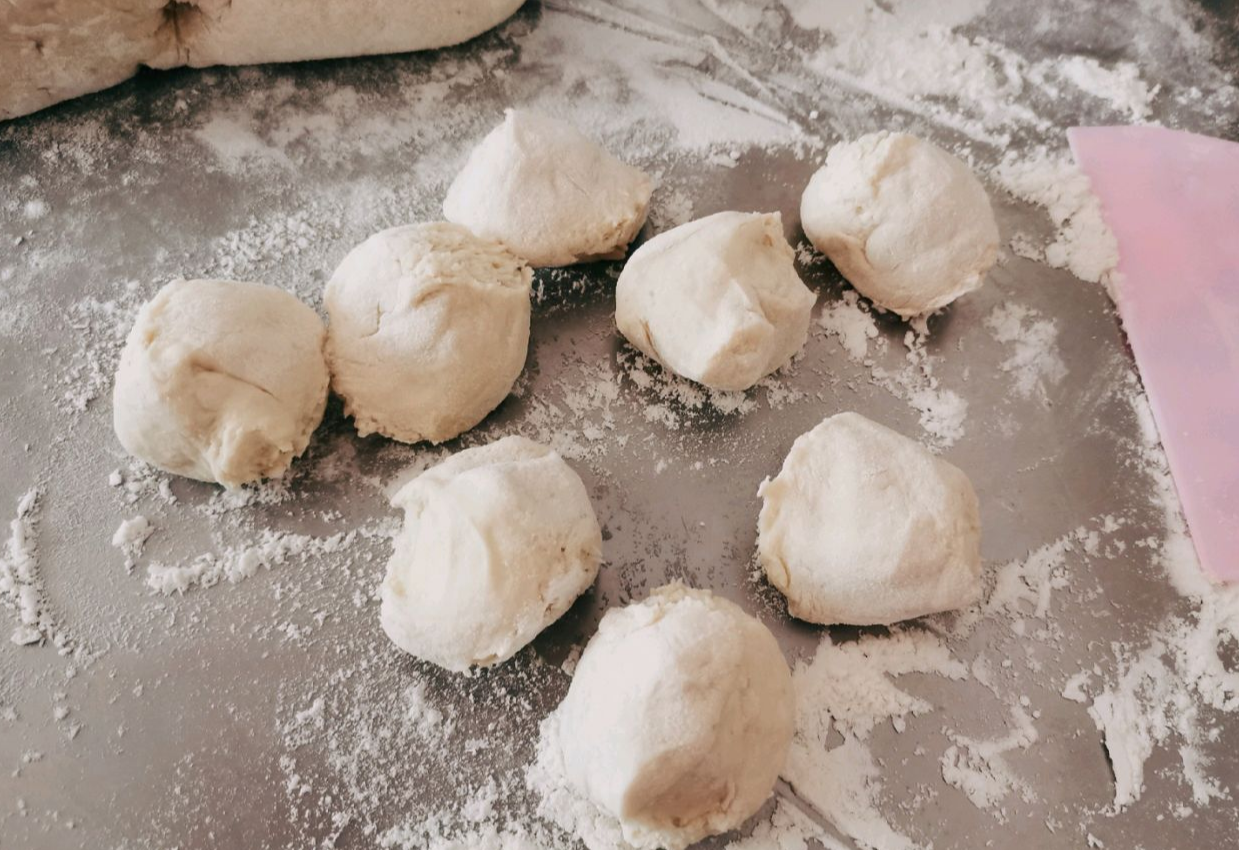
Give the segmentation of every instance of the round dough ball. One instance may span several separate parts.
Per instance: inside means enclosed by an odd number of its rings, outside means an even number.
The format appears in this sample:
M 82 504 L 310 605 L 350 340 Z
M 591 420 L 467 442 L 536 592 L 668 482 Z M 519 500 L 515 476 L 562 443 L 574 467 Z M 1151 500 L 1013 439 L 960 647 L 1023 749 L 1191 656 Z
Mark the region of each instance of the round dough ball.
M 388 637 L 404 651 L 453 671 L 496 664 L 508 659 L 564 613 L 595 580 L 601 557 L 601 531 L 582 481 L 557 452 L 525 438 L 513 435 L 488 445 L 462 451 L 410 481 L 396 495 L 392 503 L 406 512 L 381 590 L 381 624 Z
M 591 260 L 624 258 L 627 247 L 645 222 L 653 184 L 645 173 L 618 160 L 568 124 L 530 111 L 506 110 L 504 122 L 487 135 L 473 151 L 449 189 L 443 206 L 445 219 L 466 226 L 476 234 L 500 240 L 535 267 L 562 266 Z
M 908 438 L 850 411 L 832 416 L 796 440 L 778 475 L 758 488 L 763 504 L 759 518 L 758 559 L 771 583 L 786 595 L 792 616 L 822 624 L 872 625 L 889 623 L 973 604 L 981 594 L 980 527 L 978 502 L 970 481 L 962 471 Z
M 997 256 L 999 233 L 986 191 L 965 163 L 929 142 L 904 133 L 878 132 L 832 147 L 825 164 L 811 179 L 802 197 L 801 214 L 805 234 L 856 289 L 879 306 L 906 318 L 929 313 L 980 287 Z
M 556 713 L 565 774 L 577 791 L 619 821 L 625 838 L 633 847 L 678 850 L 705 837 L 736 828 L 760 809 L 784 766 L 794 727 L 794 703 L 790 671 L 770 630 L 736 606 L 707 592 L 673 584 L 654 591 L 643 603 L 608 611 L 579 661 L 568 694 Z
M 444 442 L 475 426 L 507 396 L 524 366 L 529 339 L 531 271 L 497 241 L 479 238 L 457 224 L 433 223 L 396 227 L 373 235 L 346 256 L 326 286 L 325 305 L 330 321 L 327 350 L 334 390 L 342 397 L 361 437 L 376 432 L 404 442 Z
M 315 312 L 288 292 L 262 284 L 217 280 L 177 280 L 166 285 L 141 308 L 122 353 L 113 391 L 114 429 L 127 452 L 161 469 L 198 480 L 234 487 L 283 473 L 305 449 L 324 412 L 329 377 L 324 355 L 325 328 Z
M 801 281 L 794 267 L 794 253 L 784 237 L 780 214 L 722 212 L 680 226 L 652 238 L 637 250 L 621 272 L 616 289 L 616 324 L 632 345 L 677 374 L 719 390 L 746 390 L 787 363 L 800 350 L 806 339 L 815 296 Z

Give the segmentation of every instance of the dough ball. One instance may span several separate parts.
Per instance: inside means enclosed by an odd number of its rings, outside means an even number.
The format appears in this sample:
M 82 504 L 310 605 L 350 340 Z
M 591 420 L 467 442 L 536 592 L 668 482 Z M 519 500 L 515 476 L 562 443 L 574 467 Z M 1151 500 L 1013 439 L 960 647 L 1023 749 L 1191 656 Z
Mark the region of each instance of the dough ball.
M 172 473 L 232 487 L 281 474 L 304 449 L 324 414 L 329 376 L 323 352 L 326 329 L 316 313 L 288 292 L 262 284 L 217 280 L 177 280 L 163 287 L 140 311 L 128 336 L 115 380 L 113 396 L 115 432 L 124 448 L 133 456 Z
M 791 673 L 770 630 L 735 605 L 709 593 L 675 584 L 655 590 L 644 602 L 608 611 L 578 663 L 570 689 L 557 714 L 565 774 L 577 791 L 620 822 L 625 839 L 637 848 L 682 848 L 705 837 L 737 828 L 763 805 L 784 765 L 795 723 Z
M 373 235 L 347 255 L 326 286 L 325 305 L 330 321 L 327 351 L 334 389 L 342 398 L 362 437 L 375 432 L 406 442 L 444 442 L 475 426 L 506 397 L 523 368 L 527 352 L 530 323 L 530 271 L 517 257 L 496 241 L 477 237 L 462 227 L 447 222 L 400 226 Z
M 505 120 L 474 149 L 449 189 L 443 206 L 445 218 L 485 237 L 500 240 L 535 267 L 561 266 L 598 259 L 620 259 L 645 221 L 653 184 L 646 174 L 616 159 L 570 125 L 530 111 L 506 110 Z
M 421 474 L 398 492 L 392 503 L 406 512 L 381 591 L 381 624 L 388 637 L 404 651 L 453 671 L 496 664 L 508 659 L 564 613 L 595 580 L 601 558 L 601 531 L 582 481 L 557 452 L 520 436 L 510 436 L 485 446 L 465 450 Z
M 745 390 L 787 363 L 806 341 L 815 296 L 800 280 L 794 266 L 794 253 L 784 237 L 780 214 L 722 212 L 680 226 L 652 238 L 635 251 L 618 280 L 616 291 L 616 321 L 619 330 L 636 348 L 679 375 L 719 390 Z
M 978 501 L 966 474 L 915 442 L 854 412 L 830 417 L 795 441 L 777 477 L 764 481 L 758 492 L 764 501 L 759 518 L 758 559 L 772 584 L 786 595 L 792 616 L 822 624 L 881 625 L 973 604 L 981 593 L 980 528 Z
M 879 306 L 906 318 L 931 312 L 980 287 L 997 254 L 999 234 L 986 191 L 964 162 L 928 142 L 904 133 L 877 132 L 831 148 L 825 164 L 811 179 L 802 197 L 801 214 L 805 234 L 856 289 Z

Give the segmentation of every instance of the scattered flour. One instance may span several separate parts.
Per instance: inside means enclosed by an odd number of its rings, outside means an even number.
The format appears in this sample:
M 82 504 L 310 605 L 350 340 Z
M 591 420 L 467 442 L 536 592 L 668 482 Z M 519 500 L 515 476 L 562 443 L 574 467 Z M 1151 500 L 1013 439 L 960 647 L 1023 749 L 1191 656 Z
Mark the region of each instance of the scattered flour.
M 419 681 L 407 687 L 404 694 L 406 718 L 412 722 L 420 737 L 430 739 L 440 728 L 444 722 L 444 717 L 442 713 L 428 698 L 425 691 L 425 684 Z
M 1088 703 L 1089 699 L 1086 687 L 1091 677 L 1091 670 L 1081 670 L 1070 677 L 1063 687 L 1061 694 L 1063 698 L 1079 703 Z
M 988 0 L 948 0 L 928 6 L 904 0 L 888 4 L 870 0 L 836 0 L 820 4 L 811 12 L 805 0 L 794 0 L 789 4 L 797 24 L 828 30 L 835 43 L 820 50 L 809 62 L 813 70 L 827 79 L 967 135 L 973 139 L 998 146 L 1011 139 L 1005 129 L 1013 125 L 1044 126 L 1044 122 L 1027 104 L 1025 93 L 1026 77 L 1036 78 L 1040 73 L 1011 49 L 982 38 L 972 39 L 956 30 L 986 10 Z
M 56 643 L 60 634 L 46 607 L 39 570 L 37 533 L 40 490 L 36 488 L 30 490 L 18 500 L 16 516 L 10 523 L 10 532 L 0 564 L 0 599 L 16 613 L 17 623 L 11 635 L 13 644 L 26 645 L 41 643 L 49 639 Z
M 929 354 L 927 347 L 929 332 L 924 319 L 914 321 L 904 336 L 906 366 L 895 371 L 875 366 L 872 370 L 874 381 L 907 402 L 919 415 L 919 423 L 930 438 L 932 447 L 939 449 L 949 448 L 964 436 L 968 405 L 967 400 L 953 389 L 943 388 L 934 373 L 935 356 Z
M 1164 527 L 1163 540 L 1157 552 L 1158 561 L 1174 587 L 1182 596 L 1204 600 L 1213 599 L 1219 590 L 1208 580 L 1197 557 L 1187 526 L 1150 404 L 1134 370 L 1126 374 L 1124 394 L 1137 420 L 1141 441 L 1134 449 L 1136 461 L 1150 483 L 1150 500 L 1159 510 Z
M 129 519 L 123 520 L 112 537 L 112 545 L 120 549 L 124 555 L 126 569 L 131 572 L 142 552 L 146 541 L 154 531 L 154 527 L 144 515 L 139 515 Z
M 224 547 L 221 551 L 202 554 L 184 564 L 172 565 L 155 562 L 148 564 L 146 583 L 153 592 L 164 595 L 182 594 L 194 587 L 210 587 L 224 580 L 236 584 L 256 574 L 259 570 L 282 564 L 291 559 L 300 559 L 344 552 L 362 539 L 394 536 L 397 524 L 394 520 L 370 522 L 352 530 L 324 537 L 264 530 L 257 543 Z
M 1025 306 L 1009 302 L 994 309 L 985 320 L 985 324 L 997 341 L 1009 347 L 1010 355 L 998 367 L 1012 376 L 1016 394 L 1023 399 L 1035 395 L 1044 402 L 1048 400 L 1049 390 L 1066 376 L 1067 368 L 1060 355 L 1057 347 L 1058 331 L 1056 322 Z
M 660 136 L 681 149 L 700 150 L 733 143 L 751 145 L 784 144 L 801 129 L 777 104 L 777 95 L 740 63 L 717 37 L 688 35 L 665 15 L 644 15 L 612 4 L 588 4 L 572 7 L 573 15 L 548 15 L 524 42 L 523 49 L 537 55 L 554 57 L 558 81 L 554 89 L 541 94 L 533 105 L 555 114 L 566 109 L 561 92 L 576 90 L 600 93 L 601 80 L 623 79 L 625 110 L 615 109 L 612 96 L 573 99 L 574 122 L 596 128 L 600 137 L 619 132 L 635 122 L 660 127 Z M 681 67 L 707 65 L 715 70 L 706 81 L 680 72 Z
M 1118 262 L 1117 241 L 1103 219 L 1100 201 L 1091 191 L 1088 179 L 1067 154 L 1052 153 L 1047 147 L 1041 147 L 1024 156 L 1008 153 L 992 172 L 992 177 L 1007 191 L 1017 198 L 1045 208 L 1056 230 L 1053 241 L 1043 250 L 1044 263 L 1054 268 L 1065 268 L 1081 280 L 1106 283 Z
M 1056 66 L 1059 73 L 1083 91 L 1105 101 L 1116 111 L 1128 113 L 1133 122 L 1142 122 L 1150 117 L 1153 99 L 1158 90 L 1157 86 L 1150 87 L 1140 76 L 1139 68 L 1132 62 L 1121 62 L 1109 69 L 1093 58 L 1084 56 L 1072 56 L 1060 61 Z
M 988 12 L 989 0 L 943 0 L 930 4 L 906 0 L 822 0 L 782 0 L 797 27 L 828 31 L 833 41 L 808 59 L 808 66 L 826 80 L 999 149 L 1007 147 L 1016 131 L 1030 129 L 1048 136 L 1055 125 L 1045 117 L 1049 105 L 1060 98 L 1063 82 L 1100 101 L 1109 109 L 1141 122 L 1150 116 L 1159 87 L 1147 85 L 1134 62 L 1121 61 L 1108 66 L 1089 56 L 1075 55 L 1031 61 L 1009 46 L 982 36 L 969 36 L 960 30 Z
M 850 289 L 843 292 L 839 301 L 825 305 L 816 324 L 826 335 L 837 338 L 848 358 L 869 368 L 872 382 L 904 401 L 919 414 L 919 423 L 936 449 L 948 448 L 964 436 L 968 405 L 966 400 L 954 390 L 942 387 L 934 372 L 936 357 L 928 353 L 929 330 L 925 318 L 915 319 L 904 335 L 905 361 L 898 369 L 880 365 L 870 354 L 883 355 L 888 349 L 887 339 L 881 335 L 871 306 Z
M 125 337 L 141 302 L 141 289 L 136 281 L 128 280 L 111 287 L 119 293 L 111 300 L 101 300 L 92 295 L 70 305 L 67 324 L 76 334 L 82 346 L 71 354 L 69 361 L 56 370 L 56 380 L 64 390 L 58 406 L 66 413 L 80 414 L 86 412 L 93 402 L 109 390 Z
M 634 387 L 657 400 L 646 403 L 643 414 L 646 421 L 660 423 L 670 430 L 678 430 L 684 423 L 707 413 L 727 415 L 749 413 L 758 406 L 749 391 L 726 391 L 707 387 L 672 373 L 633 349 L 627 347 L 616 356 L 623 378 Z
M 1157 744 L 1164 744 L 1175 730 L 1172 719 L 1165 713 L 1168 709 L 1190 708 L 1184 705 L 1171 705 L 1175 701 L 1173 672 L 1162 659 L 1166 647 L 1156 640 L 1153 645 L 1126 666 L 1116 682 L 1093 699 L 1089 712 L 1103 736 L 1115 779 L 1114 806 L 1119 811 L 1139 799 L 1142 793 L 1144 764 Z M 1192 712 L 1180 716 L 1178 733 L 1190 735 L 1192 729 Z
M 866 635 L 853 642 L 835 643 L 825 634 L 811 660 L 797 664 L 794 674 L 799 716 L 829 723 L 843 735 L 865 740 L 879 723 L 890 721 L 897 732 L 902 730 L 905 715 L 919 715 L 932 710 L 932 704 L 897 688 L 893 679 L 908 673 L 930 673 L 953 680 L 964 680 L 968 675 L 967 667 L 953 657 L 948 647 L 928 632 L 910 629 L 893 631 L 888 638 Z
M 881 348 L 885 346 L 886 340 L 880 334 L 871 313 L 871 308 L 867 301 L 862 301 L 855 290 L 848 289 L 843 292 L 839 301 L 828 303 L 824 306 L 817 320 L 818 325 L 829 335 L 838 339 L 840 345 L 851 360 L 860 363 L 869 363 L 869 349 L 871 342 Z
M 1239 674 L 1225 659 L 1239 637 L 1239 585 L 1212 585 L 1204 576 L 1192 546 L 1145 395 L 1132 374 L 1126 395 L 1142 427 L 1145 442 L 1136 448 L 1140 464 L 1152 484 L 1150 501 L 1163 512 L 1168 532 L 1159 543 L 1160 562 L 1173 585 L 1193 603 L 1194 610 L 1183 616 L 1173 616 L 1156 629 L 1143 648 L 1121 648 L 1119 674 L 1093 697 L 1089 711 L 1104 740 L 1115 778 L 1114 810 L 1119 812 L 1141 798 L 1144 788 L 1144 765 L 1155 749 L 1175 742 L 1184 778 L 1197 805 L 1207 805 L 1211 799 L 1230 798 L 1231 790 L 1206 774 L 1209 764 L 1200 747 L 1215 737 L 1219 728 L 1202 716 L 1203 709 L 1227 713 L 1239 712 Z
M 544 844 L 538 836 L 532 835 L 521 826 L 509 826 L 501 829 L 492 824 L 485 824 L 475 829 L 455 830 L 442 828 L 441 824 L 449 819 L 448 815 L 438 819 L 432 818 L 418 828 L 396 827 L 379 837 L 379 847 L 403 850 L 550 850 L 554 845 Z
M 725 850 L 813 850 L 819 846 L 827 850 L 852 850 L 825 833 L 819 825 L 796 805 L 785 798 L 779 798 L 769 819 L 759 821 L 748 836 L 741 837 L 727 844 Z
M 948 784 L 961 790 L 976 807 L 986 809 L 993 809 L 1012 792 L 1019 793 L 1025 802 L 1032 803 L 1037 799 L 1030 786 L 1018 777 L 1005 758 L 1005 754 L 1014 750 L 1026 750 L 1037 742 L 1039 736 L 1031 717 L 1018 705 L 1014 710 L 1012 729 L 1005 736 L 989 740 L 979 740 L 953 731 L 949 736 L 952 743 L 944 752 L 940 760 L 943 778 Z
M 1009 620 L 1012 628 L 1019 632 L 1023 630 L 1025 616 L 1044 621 L 1050 617 L 1053 591 L 1068 587 L 1070 583 L 1069 556 L 1077 551 L 1078 540 L 1086 534 L 1083 527 L 1036 549 L 1023 560 L 1010 561 L 997 567 L 994 576 L 994 586 L 983 606 L 988 614 L 1000 614 Z
M 938 638 L 923 630 L 895 630 L 887 639 L 867 635 L 852 643 L 835 643 L 825 635 L 811 659 L 797 663 L 793 675 L 797 706 L 797 726 L 784 776 L 800 799 L 845 834 L 867 848 L 913 848 L 917 844 L 895 830 L 881 813 L 882 775 L 867 740 L 877 724 L 889 722 L 898 732 L 903 730 L 906 716 L 923 714 L 933 709 L 932 704 L 897 687 L 892 679 L 908 673 L 929 673 L 955 681 L 967 678 L 968 670 Z

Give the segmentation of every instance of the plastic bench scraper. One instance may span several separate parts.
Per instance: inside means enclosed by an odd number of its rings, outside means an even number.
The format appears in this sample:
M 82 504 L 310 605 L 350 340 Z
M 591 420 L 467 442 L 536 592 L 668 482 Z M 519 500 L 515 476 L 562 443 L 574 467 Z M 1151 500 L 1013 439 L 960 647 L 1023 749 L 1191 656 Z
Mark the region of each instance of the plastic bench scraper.
M 1158 127 L 1075 127 L 1067 132 L 1071 148 L 1101 202 L 1105 219 L 1118 241 L 1120 261 L 1112 287 L 1119 312 L 1147 392 L 1198 556 L 1207 572 L 1221 581 L 1239 581 L 1239 144 Z

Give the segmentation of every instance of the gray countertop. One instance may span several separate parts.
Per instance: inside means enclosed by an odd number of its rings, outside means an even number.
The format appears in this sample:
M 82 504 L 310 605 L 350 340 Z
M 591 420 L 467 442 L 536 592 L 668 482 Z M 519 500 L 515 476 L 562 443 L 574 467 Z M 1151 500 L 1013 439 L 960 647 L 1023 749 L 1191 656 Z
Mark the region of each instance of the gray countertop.
M 1074 673 L 1091 670 L 1096 694 L 1175 617 L 1194 616 L 1159 566 L 1167 520 L 1150 478 L 1133 365 L 1104 288 L 1007 250 L 984 288 L 931 319 L 925 347 L 937 386 L 967 401 L 962 437 L 926 434 L 910 395 L 925 374 L 908 363 L 904 323 L 878 315 L 868 363 L 856 362 L 818 325 L 795 368 L 742 397 L 705 397 L 640 360 L 614 331 L 612 289 L 619 263 L 539 273 L 528 370 L 515 395 L 462 441 L 436 450 L 356 437 L 335 400 L 309 451 L 287 480 L 229 500 L 210 486 L 137 469 L 111 435 L 110 373 L 135 307 L 173 276 L 223 276 L 283 285 L 319 307 L 322 284 L 348 248 L 382 227 L 434 217 L 461 154 L 514 103 L 556 111 L 661 179 L 646 234 L 723 208 L 778 210 L 797 244 L 799 194 L 831 142 L 882 127 L 907 127 L 971 158 L 984 176 L 1000 160 L 1063 147 L 1062 127 L 1131 120 L 1105 100 L 1029 83 L 1008 98 L 1038 118 L 987 124 L 967 101 L 894 97 L 841 73 L 814 73 L 814 56 L 833 36 L 797 25 L 780 5 L 627 3 L 529 3 L 511 22 L 463 47 L 427 54 L 241 69 L 147 73 L 114 89 L 0 126 L 0 518 L 12 519 L 20 496 L 38 487 L 38 566 L 46 608 L 66 646 L 0 647 L 0 847 L 365 847 L 440 808 L 456 812 L 494 777 L 498 812 L 529 822 L 536 804 L 519 777 L 533 756 L 539 722 L 564 694 L 570 677 L 559 665 L 590 636 L 602 613 L 673 577 L 716 590 L 764 618 L 793 660 L 809 658 L 824 631 L 790 620 L 776 591 L 752 577 L 759 481 L 775 472 L 794 438 L 831 413 L 850 408 L 933 444 L 970 475 L 980 496 L 988 572 L 1062 540 L 1047 616 L 984 615 L 968 630 L 951 617 L 925 623 L 972 672 L 962 681 L 909 673 L 898 685 L 935 706 L 899 732 L 884 722 L 867 741 L 881 772 L 880 815 L 915 842 L 940 847 L 1115 847 L 1223 847 L 1234 841 L 1235 800 L 1194 804 L 1172 732 L 1147 760 L 1142 798 L 1115 816 L 1113 771 L 1087 705 L 1059 695 Z M 379 631 L 375 597 L 396 516 L 386 501 L 393 482 L 452 450 L 518 431 L 556 444 L 584 476 L 605 531 L 605 564 L 596 587 L 512 663 L 462 679 L 399 655 Z M 1234 139 L 1234 4 L 996 1 L 959 30 L 972 46 L 997 44 L 1031 64 L 1073 54 L 1132 64 L 1156 91 L 1151 119 Z M 940 755 L 958 738 L 1000 740 L 1020 705 L 1033 717 L 1038 740 L 1003 754 L 1019 786 L 988 809 L 943 782 Z M 146 568 L 253 546 L 270 529 L 310 547 L 244 579 L 164 597 L 147 589 Z M 985 323 L 1004 303 L 1051 322 L 1065 375 L 1046 377 L 1025 398 L 1014 388 L 1010 349 Z M 1217 729 L 1206 772 L 1225 788 L 1239 778 L 1233 716 L 1194 704 L 1196 724 Z M 1053 238 L 1046 212 L 990 186 L 1003 237 Z M 132 572 L 110 540 L 120 521 L 142 513 L 157 528 Z M 847 290 L 832 266 L 803 249 L 800 270 L 826 310 Z M 408 716 L 410 687 L 445 716 L 433 735 Z M 885 630 L 831 629 L 836 643 Z M 1075 530 L 1099 531 L 1101 547 L 1092 554 Z

